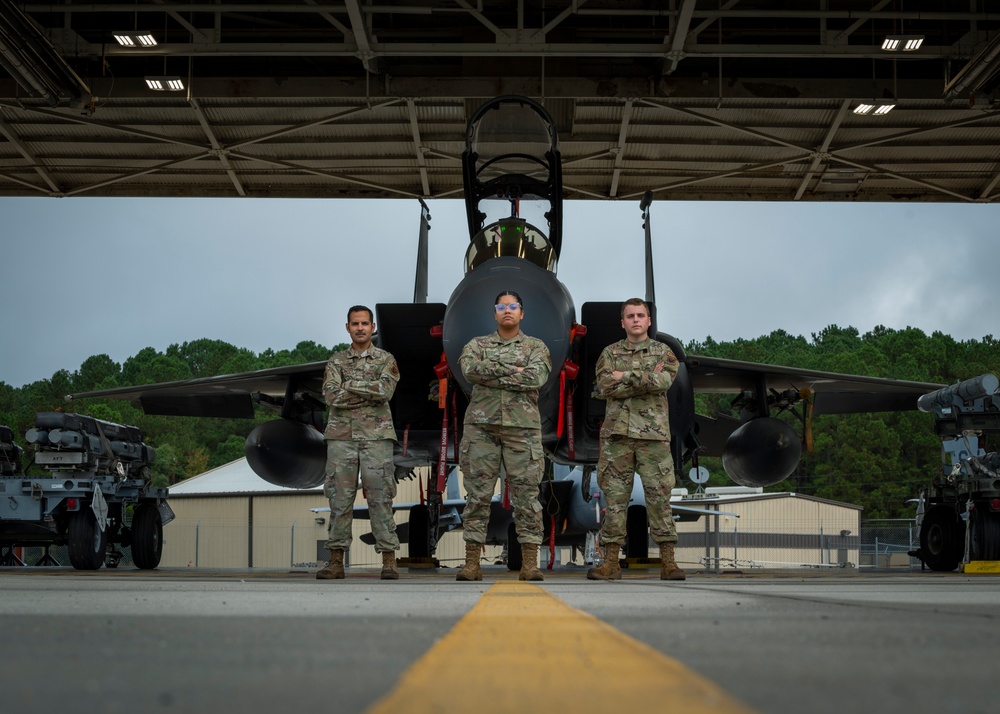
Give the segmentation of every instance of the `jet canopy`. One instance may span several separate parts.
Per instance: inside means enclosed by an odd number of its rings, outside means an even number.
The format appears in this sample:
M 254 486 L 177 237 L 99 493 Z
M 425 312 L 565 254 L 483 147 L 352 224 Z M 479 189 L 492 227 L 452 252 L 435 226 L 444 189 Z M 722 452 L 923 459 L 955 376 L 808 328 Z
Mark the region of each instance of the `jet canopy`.
M 474 244 L 491 228 L 500 226 L 500 220 L 506 218 L 529 218 L 541 226 L 543 220 L 548 223 L 548 240 L 538 228 L 522 224 L 542 237 L 553 255 L 536 264 L 553 271 L 561 248 L 562 206 L 561 161 L 554 122 L 544 107 L 530 99 L 518 96 L 506 96 L 490 100 L 475 111 L 469 121 L 463 158 L 463 178 L 470 237 Z M 506 252 L 506 245 L 502 235 L 517 230 L 514 224 L 510 224 L 489 241 L 506 255 L 519 255 Z M 473 253 L 484 253 L 484 246 L 467 256 L 467 267 L 472 268 Z M 537 241 L 533 237 L 530 243 L 522 242 L 527 252 Z M 488 218 L 491 225 L 484 229 Z
M 487 260 L 497 257 L 508 256 L 523 258 L 543 269 L 554 273 L 556 269 L 557 255 L 551 243 L 541 231 L 521 218 L 504 218 L 488 226 L 475 235 L 466 253 L 466 272 L 473 270 Z

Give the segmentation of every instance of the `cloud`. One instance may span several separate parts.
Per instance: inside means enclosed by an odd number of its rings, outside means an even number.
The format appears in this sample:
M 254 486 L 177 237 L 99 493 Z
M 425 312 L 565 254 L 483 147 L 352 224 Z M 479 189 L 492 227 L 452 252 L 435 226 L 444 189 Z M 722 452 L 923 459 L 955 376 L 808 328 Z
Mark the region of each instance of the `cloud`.
M 0 302 L 4 307 L 4 338 L 0 343 L 0 380 L 15 386 L 49 377 L 58 369 L 76 370 L 89 355 L 106 353 L 119 363 L 143 349 L 209 337 L 253 350 L 287 349 L 306 339 L 330 346 L 343 340 L 344 311 L 351 305 L 412 301 L 419 208 L 413 200 L 368 200 L 7 198 L 0 198 L 4 229 Z M 947 204 L 689 203 L 658 201 L 652 207 L 656 293 L 661 328 L 684 340 L 753 338 L 778 329 L 808 336 L 831 324 L 867 331 L 880 324 L 896 330 L 911 326 L 968 340 L 1000 334 L 996 272 L 1000 259 L 997 206 Z M 642 221 L 637 202 L 571 201 L 565 205 L 565 229 L 559 276 L 574 295 L 577 311 L 585 300 L 621 300 L 645 293 Z M 463 256 L 469 241 L 463 202 L 455 200 L 430 201 L 429 301 L 446 302 L 463 275 Z

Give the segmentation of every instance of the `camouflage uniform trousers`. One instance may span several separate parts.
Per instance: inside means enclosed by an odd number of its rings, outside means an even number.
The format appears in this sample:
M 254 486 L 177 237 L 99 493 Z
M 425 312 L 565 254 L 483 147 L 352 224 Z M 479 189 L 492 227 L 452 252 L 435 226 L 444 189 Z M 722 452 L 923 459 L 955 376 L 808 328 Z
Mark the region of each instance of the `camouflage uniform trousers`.
M 676 483 L 669 441 L 638 439 L 621 436 L 611 436 L 602 440 L 598 469 L 598 483 L 606 498 L 606 510 L 602 524 L 600 540 L 603 545 L 611 544 L 624 545 L 626 533 L 626 516 L 633 487 L 634 475 L 637 471 L 642 479 L 652 540 L 656 543 L 677 542 L 678 538 L 670 504 L 671 491 Z
M 393 441 L 388 439 L 368 440 L 349 440 L 327 439 L 327 461 L 323 494 L 329 499 L 331 510 L 327 548 L 349 550 L 352 540 L 353 511 L 358 487 L 358 475 L 360 466 L 361 481 L 369 508 L 371 527 L 376 543 L 376 552 L 397 551 L 399 547 L 392 507 L 396 491 L 393 460 Z
M 544 469 L 544 456 L 539 429 L 480 424 L 466 424 L 460 448 L 460 462 L 467 494 L 467 501 L 463 514 L 464 540 L 468 543 L 485 544 L 491 503 L 502 462 L 507 476 L 516 529 L 520 543 L 541 545 L 543 535 L 542 506 L 538 498 L 540 484 Z

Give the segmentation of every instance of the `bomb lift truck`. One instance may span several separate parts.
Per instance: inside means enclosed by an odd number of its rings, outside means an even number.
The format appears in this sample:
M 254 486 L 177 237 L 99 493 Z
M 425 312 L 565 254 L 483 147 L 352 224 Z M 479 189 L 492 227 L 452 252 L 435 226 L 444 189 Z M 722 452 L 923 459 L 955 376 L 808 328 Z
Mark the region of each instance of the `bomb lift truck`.
M 17 553 L 19 547 L 45 545 L 45 555 L 38 565 L 56 565 L 48 550 L 51 545 L 67 545 L 70 562 L 77 570 L 97 570 L 103 565 L 116 568 L 124 554 L 118 547 L 131 547 L 132 562 L 140 569 L 156 569 L 162 556 L 162 528 L 175 517 L 167 502 L 167 488 L 152 487 L 150 469 L 155 450 L 145 444 L 139 428 L 116 424 L 81 415 L 56 412 L 36 413 L 35 426 L 26 433 L 25 441 L 35 449 L 34 463 L 46 472 L 44 476 L 27 475 L 21 468 L 21 448 L 15 443 L 11 429 L 0 425 L 0 565 L 24 565 Z
M 1000 457 L 995 440 L 1000 434 L 1000 382 L 994 374 L 985 374 L 921 396 L 918 401 L 919 410 L 935 415 L 935 431 L 942 440 L 942 470 L 921 495 L 920 548 L 909 553 L 934 571 L 952 571 L 961 563 L 977 561 L 1000 561 Z

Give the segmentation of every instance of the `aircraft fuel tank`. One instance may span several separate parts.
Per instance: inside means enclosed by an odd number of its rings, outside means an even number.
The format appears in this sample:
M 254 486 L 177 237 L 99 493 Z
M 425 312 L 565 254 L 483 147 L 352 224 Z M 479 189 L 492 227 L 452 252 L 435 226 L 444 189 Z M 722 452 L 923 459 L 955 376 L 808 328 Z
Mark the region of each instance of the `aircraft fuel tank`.
M 724 469 L 733 481 L 743 486 L 752 487 L 768 486 L 781 482 L 793 472 L 801 456 L 801 442 L 793 428 L 784 422 L 771 417 L 760 417 L 744 423 L 729 436 L 722 457 Z
M 266 422 L 255 427 L 246 439 L 245 452 L 248 463 L 256 474 L 269 483 L 289 488 L 313 488 L 323 483 L 325 474 L 326 450 L 323 434 L 313 427 L 288 419 L 279 419 Z

